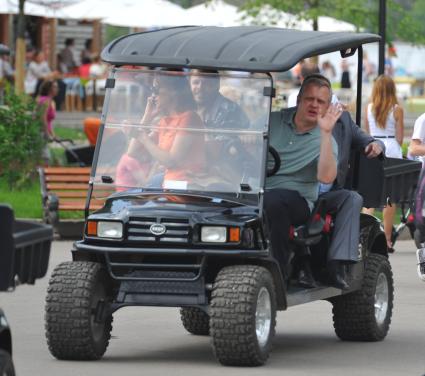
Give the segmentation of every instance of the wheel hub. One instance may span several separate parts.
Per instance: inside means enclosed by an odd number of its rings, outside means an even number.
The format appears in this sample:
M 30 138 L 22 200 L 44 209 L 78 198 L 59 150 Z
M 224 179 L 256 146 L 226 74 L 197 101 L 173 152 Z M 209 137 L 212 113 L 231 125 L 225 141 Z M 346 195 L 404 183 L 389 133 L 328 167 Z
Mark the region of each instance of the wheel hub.
M 377 282 L 375 292 L 375 301 L 374 305 L 375 311 L 375 316 L 376 320 L 379 325 L 383 324 L 387 315 L 389 295 L 388 282 L 386 275 L 383 273 L 378 274 Z
M 256 324 L 256 334 L 258 342 L 261 347 L 266 344 L 270 334 L 272 313 L 271 310 L 271 299 L 269 291 L 264 287 L 262 287 L 259 292 L 257 299 L 256 312 L 255 316 Z
M 99 284 L 93 294 L 92 300 L 91 321 L 92 333 L 93 337 L 97 342 L 101 339 L 104 334 L 105 322 L 104 316 L 105 302 L 105 298 L 106 294 L 102 286 Z

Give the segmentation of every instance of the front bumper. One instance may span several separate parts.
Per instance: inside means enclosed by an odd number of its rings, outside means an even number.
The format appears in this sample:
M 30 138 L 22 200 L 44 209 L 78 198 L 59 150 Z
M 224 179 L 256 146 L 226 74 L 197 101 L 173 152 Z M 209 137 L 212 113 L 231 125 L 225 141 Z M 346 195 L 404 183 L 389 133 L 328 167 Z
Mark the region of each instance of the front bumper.
M 101 253 L 113 253 L 117 252 L 153 255 L 170 254 L 177 255 L 222 256 L 261 257 L 265 257 L 269 256 L 269 250 L 238 249 L 216 249 L 174 248 L 162 248 L 148 247 L 144 248 L 140 247 L 123 247 L 115 246 L 95 245 L 85 244 L 83 240 L 73 243 L 77 251 Z

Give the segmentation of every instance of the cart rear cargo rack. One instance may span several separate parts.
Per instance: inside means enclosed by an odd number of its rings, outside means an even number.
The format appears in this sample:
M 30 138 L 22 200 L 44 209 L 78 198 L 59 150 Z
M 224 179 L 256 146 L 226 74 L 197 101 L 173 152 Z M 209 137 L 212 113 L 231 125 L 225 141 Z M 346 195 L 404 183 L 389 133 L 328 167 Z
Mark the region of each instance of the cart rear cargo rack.
M 376 158 L 369 159 L 361 154 L 358 161 L 359 165 L 359 176 L 353 178 L 353 188 L 357 190 L 363 197 L 365 207 L 373 207 L 377 208 L 386 205 L 388 201 L 396 204 L 413 202 L 419 176 L 422 166 L 421 162 L 406 159 L 390 158 L 385 158 L 383 161 Z

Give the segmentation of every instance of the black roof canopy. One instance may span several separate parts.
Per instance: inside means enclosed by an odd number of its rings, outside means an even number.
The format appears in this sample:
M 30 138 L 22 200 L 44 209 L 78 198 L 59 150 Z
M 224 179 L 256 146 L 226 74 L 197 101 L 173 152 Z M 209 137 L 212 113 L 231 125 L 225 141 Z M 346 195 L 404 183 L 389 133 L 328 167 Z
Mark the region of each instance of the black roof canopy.
M 126 64 L 156 67 L 179 67 L 192 69 L 196 68 L 224 70 L 237 70 L 253 72 L 262 72 L 285 71 L 291 68 L 301 59 L 326 53 L 358 47 L 363 44 L 379 41 L 380 37 L 374 34 L 343 32 L 333 32 L 303 31 L 270 27 L 256 26 L 221 27 L 184 26 L 132 34 L 114 40 L 105 47 L 101 55 L 103 60 L 114 65 L 122 65 Z

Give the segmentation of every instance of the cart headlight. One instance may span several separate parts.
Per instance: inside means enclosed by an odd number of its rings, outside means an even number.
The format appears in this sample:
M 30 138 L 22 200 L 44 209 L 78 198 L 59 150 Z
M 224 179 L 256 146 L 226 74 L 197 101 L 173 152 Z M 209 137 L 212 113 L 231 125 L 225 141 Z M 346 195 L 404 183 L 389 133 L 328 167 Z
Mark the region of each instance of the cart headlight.
M 225 243 L 227 239 L 227 232 L 226 227 L 214 226 L 202 226 L 201 231 L 201 241 L 203 242 L 220 243 Z
M 120 222 L 103 221 L 99 221 L 97 224 L 97 235 L 98 237 L 109 238 L 122 238 L 123 230 L 123 224 Z

